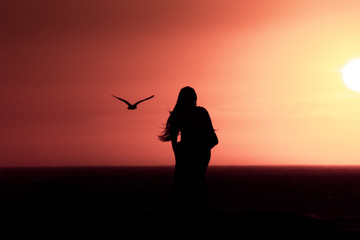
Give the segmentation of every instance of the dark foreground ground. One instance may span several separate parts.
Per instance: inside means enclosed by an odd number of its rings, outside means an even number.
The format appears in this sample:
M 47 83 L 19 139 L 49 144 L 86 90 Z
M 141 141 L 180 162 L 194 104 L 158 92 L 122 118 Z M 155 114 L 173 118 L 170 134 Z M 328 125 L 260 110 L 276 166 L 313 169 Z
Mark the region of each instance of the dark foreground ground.
M 197 206 L 189 205 L 174 207 L 168 197 L 172 182 L 173 167 L 135 167 L 41 168 L 0 168 L 0 186 L 2 218 L 6 223 L 6 227 L 16 227 L 22 233 L 26 227 L 43 232 L 47 230 L 62 232 L 72 229 L 82 229 L 88 233 L 96 229 L 109 232 L 131 233 L 132 238 L 139 236 L 162 235 L 166 238 L 172 238 L 176 236 L 194 236 L 210 237 L 219 236 L 223 239 L 239 239 L 245 236 L 279 236 L 308 238 L 317 237 L 337 239 L 358 238 L 360 230 L 360 168 L 330 167 L 214 167 L 210 166 L 207 175 L 210 200 L 205 205 Z

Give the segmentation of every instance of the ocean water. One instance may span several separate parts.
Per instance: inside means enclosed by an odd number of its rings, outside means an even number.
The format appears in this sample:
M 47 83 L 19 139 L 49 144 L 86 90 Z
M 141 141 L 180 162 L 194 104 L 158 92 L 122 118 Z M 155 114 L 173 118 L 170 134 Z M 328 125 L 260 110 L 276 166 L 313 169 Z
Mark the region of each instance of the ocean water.
M 172 212 L 169 203 L 169 194 L 172 186 L 174 167 L 63 167 L 61 168 L 0 168 L 0 176 L 1 206 L 5 206 L 6 217 L 11 218 L 24 219 L 28 216 L 48 219 L 67 216 L 88 218 L 103 216 L 110 217 L 129 216 L 146 217 Z M 205 207 L 213 212 L 246 218 L 247 224 L 260 224 L 259 215 L 265 221 L 265 225 L 269 225 L 281 215 L 288 222 L 286 217 L 293 216 L 299 216 L 324 223 L 334 229 L 354 233 L 358 233 L 360 229 L 360 167 L 318 167 L 298 166 L 294 167 L 276 166 L 272 167 L 256 166 L 243 167 L 222 166 L 210 166 L 207 173 L 207 181 L 209 197 Z M 255 220 L 249 220 L 249 216 L 257 216 Z

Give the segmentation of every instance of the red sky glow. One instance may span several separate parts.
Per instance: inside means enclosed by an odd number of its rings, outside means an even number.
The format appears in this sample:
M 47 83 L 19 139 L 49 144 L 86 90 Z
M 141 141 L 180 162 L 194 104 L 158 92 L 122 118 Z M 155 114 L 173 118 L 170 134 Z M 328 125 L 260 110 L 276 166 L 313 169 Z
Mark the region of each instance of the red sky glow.
M 174 159 L 170 144 L 160 142 L 157 137 L 162 129 L 182 87 L 191 85 L 198 93 L 198 104 L 206 108 L 210 114 L 219 139 L 219 145 L 214 148 L 210 165 L 358 165 L 360 157 L 359 143 L 360 135 L 360 94 L 347 88 L 341 79 L 341 70 L 347 62 L 360 57 L 360 1 L 354 0 L 271 0 L 221 0 L 137 0 L 76 0 L 31 1 L 15 0 L 0 2 L 0 89 L 1 93 L 0 148 L 0 166 L 73 166 L 174 165 Z M 125 104 L 113 98 L 111 93 L 133 102 L 155 94 L 154 98 L 139 105 L 137 111 L 128 111 Z

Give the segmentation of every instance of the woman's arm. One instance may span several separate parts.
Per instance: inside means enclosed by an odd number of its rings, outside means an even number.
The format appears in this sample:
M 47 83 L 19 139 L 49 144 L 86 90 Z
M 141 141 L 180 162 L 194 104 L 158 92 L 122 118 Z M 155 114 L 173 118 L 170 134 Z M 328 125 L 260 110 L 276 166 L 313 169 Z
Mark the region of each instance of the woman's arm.
M 177 138 L 171 138 L 172 150 L 173 148 L 174 153 L 175 153 L 177 149 L 176 150 L 177 146 Z
M 217 142 L 219 142 L 216 134 L 215 133 L 210 116 L 208 112 L 204 107 L 203 109 L 203 115 L 204 113 L 203 122 L 205 129 L 206 127 L 207 137 L 208 138 L 207 141 L 208 142 L 210 149 L 211 149 L 219 143 Z

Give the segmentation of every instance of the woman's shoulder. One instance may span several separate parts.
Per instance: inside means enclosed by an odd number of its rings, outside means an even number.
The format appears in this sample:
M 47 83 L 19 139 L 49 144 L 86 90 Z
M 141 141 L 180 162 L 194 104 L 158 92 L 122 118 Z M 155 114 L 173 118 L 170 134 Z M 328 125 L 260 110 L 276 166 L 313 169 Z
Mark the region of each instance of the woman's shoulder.
M 207 115 L 208 117 L 209 114 L 207 110 L 203 107 L 201 106 L 197 106 L 196 109 L 198 113 L 199 114 L 203 115 Z
M 198 106 L 197 105 L 196 110 L 200 112 L 207 113 L 207 111 L 204 107 L 200 106 Z

